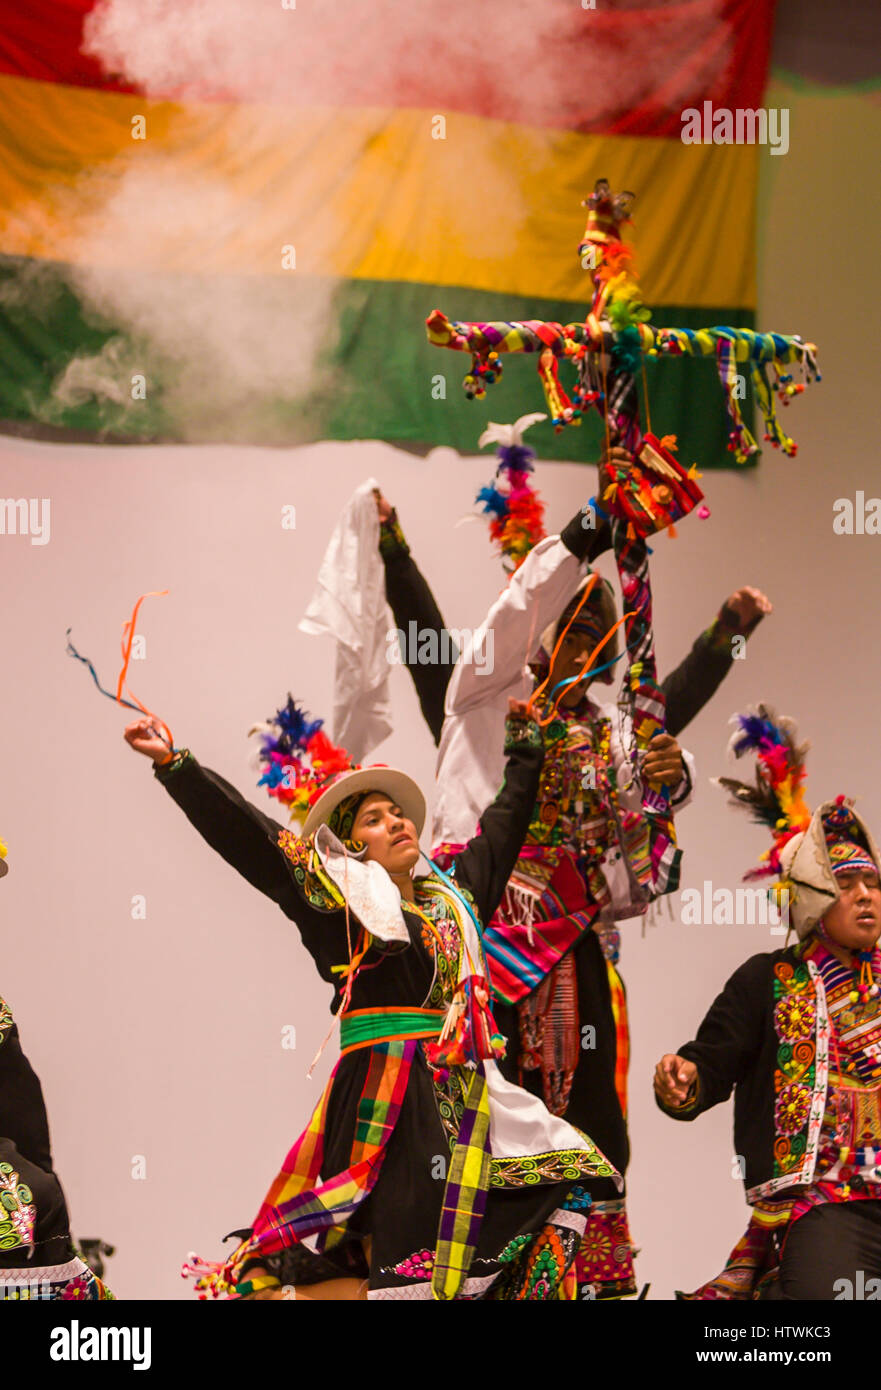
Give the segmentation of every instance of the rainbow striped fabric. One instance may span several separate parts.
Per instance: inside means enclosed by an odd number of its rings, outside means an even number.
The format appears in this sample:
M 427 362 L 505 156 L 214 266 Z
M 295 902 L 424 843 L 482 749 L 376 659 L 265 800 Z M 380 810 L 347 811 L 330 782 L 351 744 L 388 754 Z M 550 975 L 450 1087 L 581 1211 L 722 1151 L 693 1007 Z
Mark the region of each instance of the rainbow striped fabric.
M 591 288 L 577 253 L 584 217 L 580 203 L 600 176 L 637 194 L 634 238 L 642 287 L 659 325 L 754 327 L 755 291 L 754 220 L 759 144 L 683 144 L 683 110 L 759 108 L 768 69 L 773 0 L 605 0 L 595 8 L 565 0 L 529 0 L 479 10 L 459 0 L 442 7 L 368 4 L 256 7 L 237 31 L 229 5 L 144 6 L 129 0 L 0 0 L 0 428 L 55 438 L 229 440 L 288 444 L 316 438 L 377 438 L 418 447 L 447 444 L 471 453 L 490 413 L 511 420 L 534 404 L 536 384 L 528 361 L 513 362 L 489 402 L 466 402 L 460 390 L 461 363 L 443 361 L 425 340 L 424 319 L 438 304 L 459 320 L 579 320 Z M 651 367 L 652 412 L 657 433 L 678 432 L 683 456 L 728 467 L 725 415 L 712 362 L 662 362 Z M 590 458 L 595 425 L 557 437 L 546 423 L 535 441 L 541 458 Z

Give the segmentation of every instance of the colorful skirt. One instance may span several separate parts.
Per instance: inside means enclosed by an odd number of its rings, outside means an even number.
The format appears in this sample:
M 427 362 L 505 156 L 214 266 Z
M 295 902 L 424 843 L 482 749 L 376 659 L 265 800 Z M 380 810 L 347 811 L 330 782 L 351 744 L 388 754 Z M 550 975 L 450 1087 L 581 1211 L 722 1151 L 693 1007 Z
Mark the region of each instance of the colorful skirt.
M 632 1296 L 637 1292 L 634 1265 L 634 1253 L 624 1199 L 592 1202 L 575 1262 L 575 1278 L 579 1297 L 601 1300 Z
M 397 1037 L 344 1051 L 308 1126 L 289 1153 L 246 1238 L 224 1264 L 190 1263 L 184 1271 L 196 1277 L 199 1296 L 244 1297 L 253 1288 L 248 1272 L 261 1267 L 279 1284 L 313 1283 L 341 1276 L 366 1280 L 369 1299 L 544 1299 L 576 1296 L 573 1266 L 591 1206 L 584 1182 L 598 1177 L 620 1181 L 617 1171 L 586 1138 L 551 1116 L 533 1097 L 504 1081 L 489 1061 L 475 1068 L 453 1067 L 439 1076 L 427 1066 L 421 1039 Z M 505 1141 L 505 1121 L 494 1120 L 491 1105 L 501 1088 L 518 1114 L 510 1132 L 571 1134 L 577 1144 L 538 1152 Z M 370 1268 L 363 1249 L 369 1237 Z

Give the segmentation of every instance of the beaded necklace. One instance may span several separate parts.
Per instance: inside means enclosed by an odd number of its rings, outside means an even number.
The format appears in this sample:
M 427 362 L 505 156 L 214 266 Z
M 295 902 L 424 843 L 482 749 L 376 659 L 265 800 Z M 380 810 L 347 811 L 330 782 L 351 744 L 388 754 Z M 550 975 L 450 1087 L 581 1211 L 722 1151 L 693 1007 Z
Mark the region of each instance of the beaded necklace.
M 565 717 L 559 715 L 551 721 L 546 730 L 546 757 L 528 841 L 539 844 L 571 843 L 579 852 L 602 854 L 615 825 L 611 807 L 616 798 L 614 770 L 610 764 L 611 720 L 595 712 L 587 700 Z

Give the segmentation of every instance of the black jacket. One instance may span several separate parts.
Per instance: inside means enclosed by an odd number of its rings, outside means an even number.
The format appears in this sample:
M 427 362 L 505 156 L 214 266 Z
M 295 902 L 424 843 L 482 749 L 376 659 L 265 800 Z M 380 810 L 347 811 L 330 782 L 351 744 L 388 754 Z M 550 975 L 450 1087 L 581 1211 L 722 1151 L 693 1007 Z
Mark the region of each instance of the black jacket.
M 5 1249 L 0 1242 L 0 1269 L 49 1266 L 65 1263 L 72 1255 L 68 1213 L 63 1191 L 53 1168 L 46 1108 L 39 1080 L 22 1049 L 17 1026 L 0 999 L 0 1163 L 8 1164 L 30 1191 L 36 1212 L 33 1250 L 18 1246 Z M 5 1216 L 0 1204 L 0 1224 Z
M 320 975 L 342 993 L 341 979 L 334 969 L 348 959 L 346 912 L 330 903 L 322 904 L 310 897 L 302 866 L 284 851 L 285 840 L 295 838 L 283 826 L 251 804 L 230 784 L 188 754 L 175 763 L 154 768 L 155 775 L 205 840 L 253 886 L 273 900 L 298 927 L 305 946 L 314 959 Z M 497 909 L 526 834 L 545 756 L 541 744 L 527 737 L 506 744 L 507 759 L 504 784 L 493 803 L 484 812 L 476 835 L 455 859 L 455 878 L 473 896 L 479 918 L 487 922 Z M 396 959 L 394 971 L 366 971 L 356 979 L 351 1008 L 420 1003 L 431 983 L 431 962 L 420 952 L 405 952 Z M 386 954 L 381 942 L 374 942 L 365 960 L 369 965 Z M 416 940 L 420 933 L 410 913 L 402 913 L 410 935 Z
M 659 1107 L 674 1119 L 688 1121 L 734 1095 L 734 1152 L 744 1160 L 744 1180 L 748 1200 L 783 1192 L 811 1181 L 815 1159 L 808 1134 L 807 1114 L 796 1135 L 789 1135 L 790 1147 L 798 1150 L 804 1141 L 804 1160 L 787 1168 L 775 1153 L 775 1142 L 788 1138 L 774 1121 L 778 1087 L 800 1087 L 805 1111 L 810 1096 L 815 1113 L 825 1106 L 825 1086 L 817 1083 L 817 1056 L 825 1047 L 818 1033 L 817 1022 L 825 1016 L 825 990 L 817 972 L 806 965 L 800 945 L 753 956 L 735 971 L 708 1011 L 694 1040 L 679 1047 L 678 1054 L 698 1067 L 697 1095 L 687 1104 L 678 1108 L 666 1106 L 656 1097 Z M 786 977 L 791 970 L 802 984 L 796 992 L 813 1007 L 815 1018 L 795 1063 L 786 1051 L 787 1039 L 778 1035 L 775 1025 L 775 1009 L 783 993 L 777 971 Z M 773 1191 L 757 1192 L 767 1184 L 773 1184 Z

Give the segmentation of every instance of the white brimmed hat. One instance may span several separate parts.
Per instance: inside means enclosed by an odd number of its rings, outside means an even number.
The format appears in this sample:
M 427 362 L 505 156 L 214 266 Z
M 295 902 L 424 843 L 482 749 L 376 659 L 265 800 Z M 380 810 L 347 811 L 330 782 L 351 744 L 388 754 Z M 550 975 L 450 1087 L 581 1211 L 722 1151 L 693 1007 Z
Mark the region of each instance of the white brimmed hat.
M 308 838 L 322 823 L 328 823 L 333 812 L 342 801 L 355 794 L 375 792 L 387 795 L 414 824 L 417 836 L 421 835 L 426 816 L 426 803 L 422 791 L 409 775 L 398 769 L 377 765 L 337 774 L 311 807 L 303 824 L 302 835 Z

